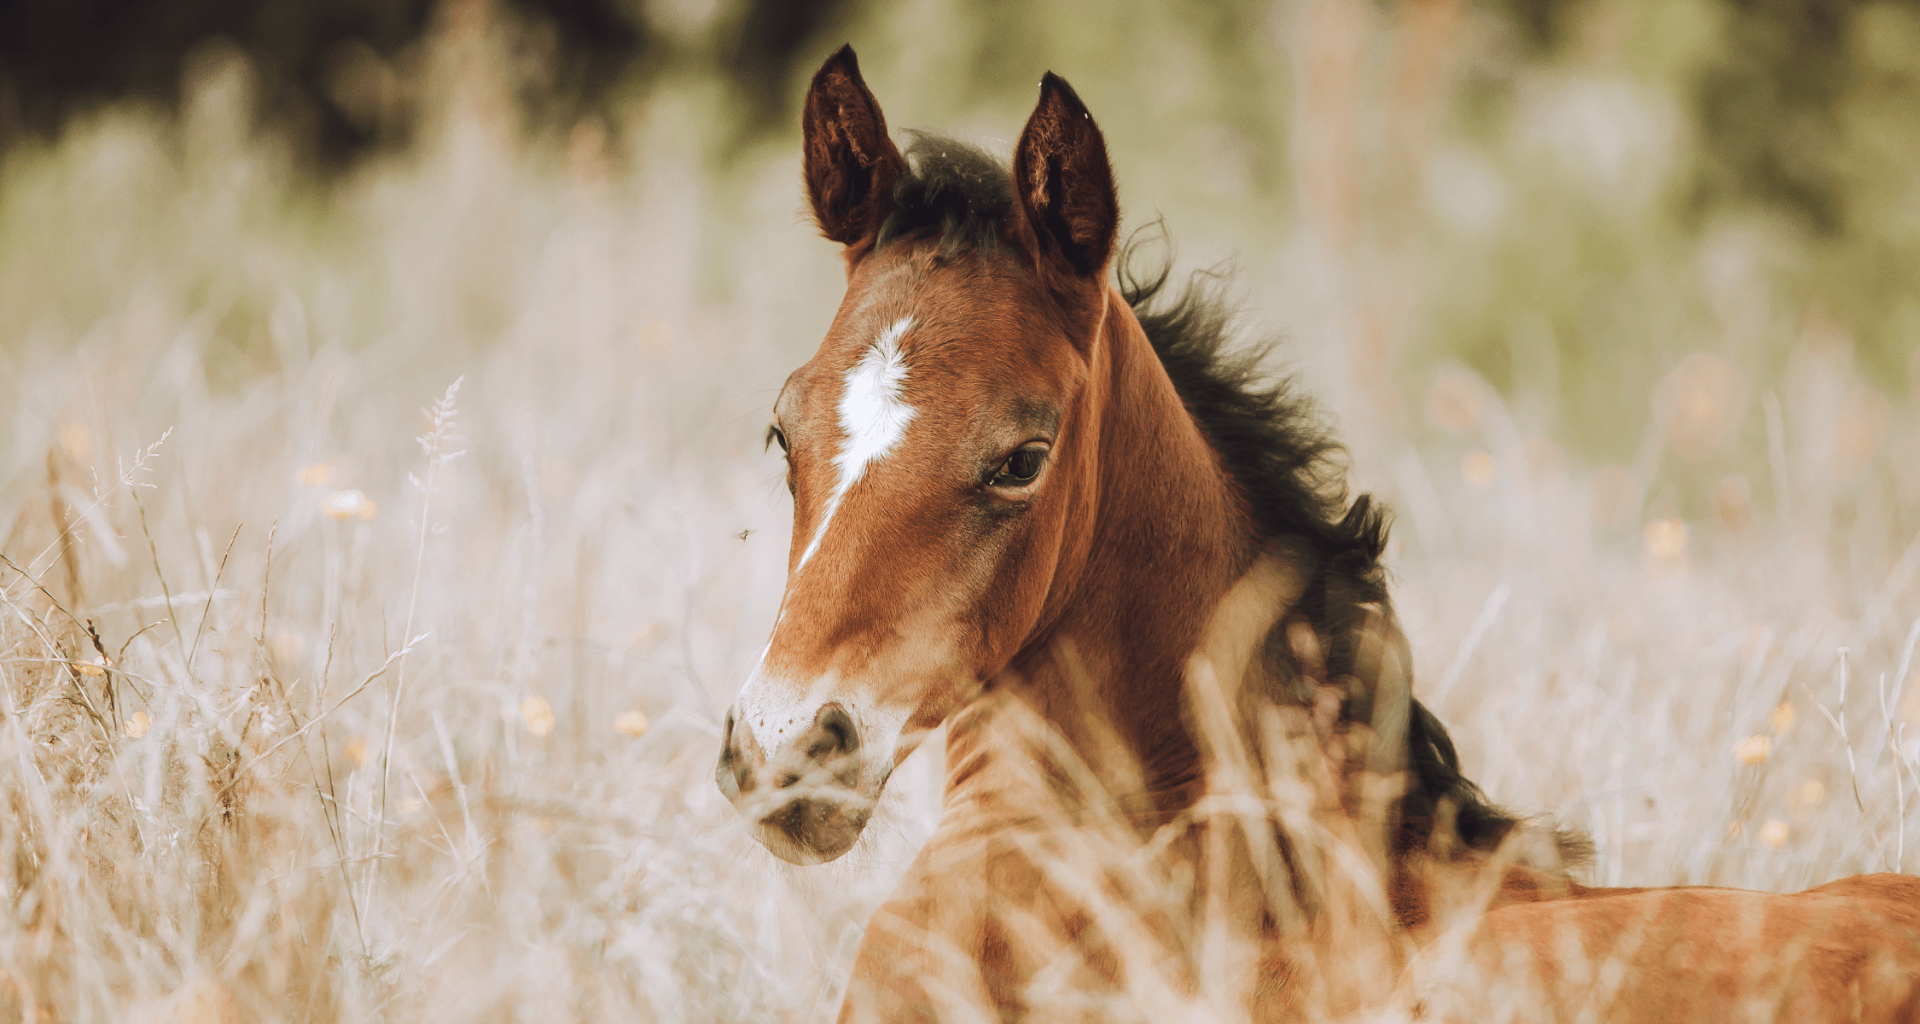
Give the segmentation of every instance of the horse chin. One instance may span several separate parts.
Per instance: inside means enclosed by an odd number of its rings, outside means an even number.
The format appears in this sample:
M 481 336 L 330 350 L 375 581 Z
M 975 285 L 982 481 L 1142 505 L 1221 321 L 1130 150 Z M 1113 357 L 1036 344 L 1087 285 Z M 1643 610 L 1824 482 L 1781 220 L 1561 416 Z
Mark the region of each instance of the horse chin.
M 845 854 L 857 842 L 871 814 L 871 801 L 846 802 L 815 798 L 791 800 L 777 811 L 761 819 L 753 828 L 754 837 L 772 854 L 794 865 L 808 866 L 830 862 Z

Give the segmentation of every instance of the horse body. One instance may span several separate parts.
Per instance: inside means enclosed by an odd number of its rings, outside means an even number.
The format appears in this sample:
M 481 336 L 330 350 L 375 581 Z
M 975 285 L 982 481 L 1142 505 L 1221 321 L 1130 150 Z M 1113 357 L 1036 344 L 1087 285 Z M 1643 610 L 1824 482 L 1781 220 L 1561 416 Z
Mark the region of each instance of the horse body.
M 806 189 L 824 234 L 845 246 L 849 291 L 818 353 L 790 377 L 774 409 L 796 511 L 787 589 L 768 648 L 730 713 L 716 778 L 771 852 L 800 864 L 834 859 L 854 845 L 892 768 L 944 722 L 948 765 L 941 823 L 894 896 L 869 923 L 843 1008 L 843 1019 L 1115 1019 L 1182 1014 L 1200 1004 L 1262 1021 L 1372 1007 L 1406 965 L 1432 974 L 1435 937 L 1483 952 L 1568 929 L 1600 936 L 1648 895 L 1583 889 L 1555 865 L 1563 844 L 1521 827 L 1463 778 L 1445 729 L 1411 696 L 1410 661 L 1379 567 L 1386 522 L 1364 496 L 1348 504 L 1328 439 L 1305 402 L 1254 383 L 1253 364 L 1224 355 L 1222 317 L 1195 297 L 1160 305 L 1160 278 L 1108 284 L 1119 214 L 1103 138 L 1070 86 L 1049 74 L 1008 169 L 972 149 L 925 136 L 903 156 L 845 47 L 816 74 L 803 114 Z M 1672 914 L 1701 910 L 1724 932 L 1726 900 L 1689 889 Z M 1525 837 L 1540 838 L 1539 868 L 1510 862 Z M 1795 908 L 1864 898 L 1837 890 Z
M 1431 943 L 1411 964 L 1399 995 L 1402 1010 L 1411 1021 L 1468 1022 L 1603 1020 L 1631 1024 L 1689 1020 L 1895 1023 L 1920 1020 L 1920 877 L 1882 874 L 1849 878 L 1791 895 L 1708 887 L 1582 891 L 1579 898 L 1498 908 Z

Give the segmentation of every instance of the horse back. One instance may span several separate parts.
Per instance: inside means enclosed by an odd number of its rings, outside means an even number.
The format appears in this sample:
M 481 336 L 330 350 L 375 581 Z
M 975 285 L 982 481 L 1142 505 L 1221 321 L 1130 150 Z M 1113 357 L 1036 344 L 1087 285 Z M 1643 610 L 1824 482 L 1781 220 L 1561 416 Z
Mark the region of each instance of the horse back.
M 1400 996 L 1413 1019 L 1433 1022 L 1501 1020 L 1528 1006 L 1527 1019 L 1603 1019 L 1627 1024 L 1674 1020 L 1853 1021 L 1893 1023 L 1920 1019 L 1920 878 L 1883 874 L 1850 878 L 1789 895 L 1709 887 L 1632 890 L 1584 889 L 1567 898 L 1512 903 L 1442 937 L 1421 953 L 1406 973 Z

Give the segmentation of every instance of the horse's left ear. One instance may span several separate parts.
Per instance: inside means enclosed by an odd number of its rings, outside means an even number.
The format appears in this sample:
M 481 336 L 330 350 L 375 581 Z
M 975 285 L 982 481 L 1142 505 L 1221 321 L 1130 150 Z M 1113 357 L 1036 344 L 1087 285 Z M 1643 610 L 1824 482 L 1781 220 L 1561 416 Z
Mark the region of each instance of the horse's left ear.
M 1018 206 L 1026 224 L 1036 260 L 1044 268 L 1072 277 L 1100 280 L 1114 248 L 1119 217 L 1116 191 L 1104 138 L 1084 104 L 1065 80 L 1050 72 L 1042 79 L 1040 100 L 1015 147 L 1013 171 Z
M 814 216 L 825 236 L 848 247 L 850 261 L 858 259 L 877 237 L 895 179 L 907 165 L 889 136 L 884 115 L 860 73 L 854 52 L 849 44 L 834 52 L 814 76 L 803 109 L 804 178 Z

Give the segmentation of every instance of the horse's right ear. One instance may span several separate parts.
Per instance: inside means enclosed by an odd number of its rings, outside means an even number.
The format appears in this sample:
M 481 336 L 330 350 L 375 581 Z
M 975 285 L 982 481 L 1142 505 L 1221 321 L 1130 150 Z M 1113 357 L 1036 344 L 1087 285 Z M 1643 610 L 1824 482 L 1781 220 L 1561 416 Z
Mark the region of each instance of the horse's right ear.
M 1102 282 L 1114 248 L 1119 218 L 1116 190 L 1104 138 L 1083 102 L 1065 80 L 1049 71 L 1041 82 L 1041 98 L 1016 144 L 1013 161 L 1013 179 L 1026 240 L 1044 274 L 1069 282 Z
M 834 53 L 814 76 L 805 101 L 803 115 L 804 177 L 814 217 L 826 237 L 849 247 L 849 260 L 856 260 L 875 242 L 895 179 L 907 165 L 889 136 L 883 113 L 862 79 L 853 49 L 847 44 Z

